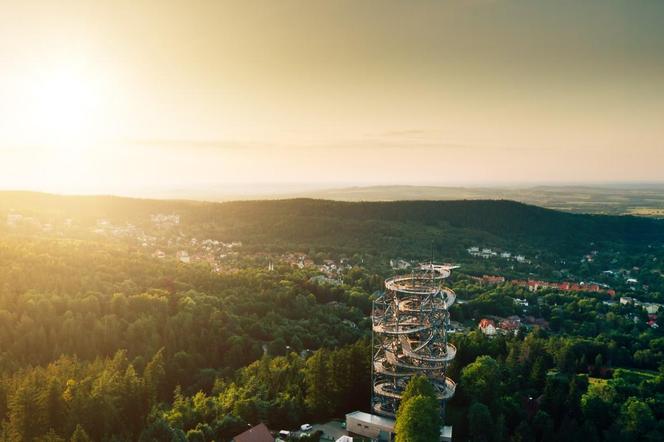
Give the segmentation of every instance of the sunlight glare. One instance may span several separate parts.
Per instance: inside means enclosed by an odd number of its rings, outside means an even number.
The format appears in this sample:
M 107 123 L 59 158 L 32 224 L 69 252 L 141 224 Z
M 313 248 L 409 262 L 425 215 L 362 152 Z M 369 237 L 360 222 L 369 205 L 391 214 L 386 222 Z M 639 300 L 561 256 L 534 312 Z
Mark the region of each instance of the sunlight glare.
M 8 140 L 14 145 L 23 147 L 24 155 L 37 175 L 32 181 L 38 188 L 50 191 L 82 191 L 84 182 L 88 186 L 95 180 L 94 165 L 98 163 L 105 140 L 112 136 L 108 122 L 113 120 L 111 105 L 117 98 L 118 89 L 108 69 L 102 69 L 101 65 L 82 58 L 62 58 L 56 61 L 45 60 L 24 65 L 13 72 L 12 81 L 5 84 L 6 102 L 13 103 L 13 113 L 6 122 Z
M 38 137 L 46 144 L 51 146 L 62 154 L 69 150 L 79 151 L 85 148 L 85 144 L 90 142 L 100 129 L 99 115 L 104 91 L 102 85 L 101 78 L 95 75 L 82 67 L 70 66 L 65 66 L 41 73 L 32 82 L 33 86 L 30 90 L 28 101 L 32 126 L 38 132 Z

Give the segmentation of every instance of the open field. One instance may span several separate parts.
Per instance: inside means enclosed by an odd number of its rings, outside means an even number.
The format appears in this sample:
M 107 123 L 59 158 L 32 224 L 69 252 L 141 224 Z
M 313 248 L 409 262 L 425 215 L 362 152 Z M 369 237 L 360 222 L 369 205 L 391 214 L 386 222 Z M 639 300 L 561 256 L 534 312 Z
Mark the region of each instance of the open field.
M 631 209 L 628 213 L 632 215 L 639 216 L 662 217 L 664 217 L 664 208 L 651 208 L 639 207 Z

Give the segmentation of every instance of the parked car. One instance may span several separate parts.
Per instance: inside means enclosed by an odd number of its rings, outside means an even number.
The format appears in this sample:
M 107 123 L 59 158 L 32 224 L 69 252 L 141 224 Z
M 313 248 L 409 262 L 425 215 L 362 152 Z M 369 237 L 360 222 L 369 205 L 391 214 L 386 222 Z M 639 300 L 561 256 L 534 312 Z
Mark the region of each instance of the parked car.
M 300 426 L 301 431 L 309 431 L 313 429 L 312 425 L 308 424 L 304 424 Z

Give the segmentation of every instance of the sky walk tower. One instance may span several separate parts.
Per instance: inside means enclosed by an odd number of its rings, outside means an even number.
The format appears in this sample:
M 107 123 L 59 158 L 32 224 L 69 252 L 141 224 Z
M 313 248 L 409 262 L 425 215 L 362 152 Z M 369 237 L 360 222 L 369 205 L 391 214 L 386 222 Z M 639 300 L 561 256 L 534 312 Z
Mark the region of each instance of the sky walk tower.
M 448 365 L 455 358 L 456 348 L 448 342 L 446 330 L 449 324 L 449 307 L 454 303 L 456 296 L 452 290 L 444 286 L 443 282 L 450 274 L 452 266 L 438 265 L 430 263 L 421 265 L 408 274 L 399 275 L 385 280 L 385 293 L 374 301 L 372 311 L 372 408 L 375 413 L 384 416 L 394 418 L 402 395 L 410 378 L 419 374 L 426 376 L 431 382 L 436 390 L 444 413 L 446 401 L 454 395 L 456 383 L 446 375 Z

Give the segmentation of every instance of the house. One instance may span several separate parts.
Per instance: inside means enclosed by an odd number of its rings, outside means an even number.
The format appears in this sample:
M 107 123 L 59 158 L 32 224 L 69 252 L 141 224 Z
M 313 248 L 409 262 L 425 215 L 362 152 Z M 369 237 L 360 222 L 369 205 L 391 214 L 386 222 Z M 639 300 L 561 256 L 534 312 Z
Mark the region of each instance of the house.
M 643 303 L 643 307 L 647 312 L 648 314 L 653 315 L 657 314 L 660 309 L 662 306 L 662 304 L 656 303 L 646 302 L 648 303 Z
M 230 442 L 273 442 L 275 441 L 266 425 L 263 422 L 234 437 Z
M 564 281 L 565 282 L 552 282 L 528 279 L 530 280 L 512 280 L 511 283 L 518 286 L 525 287 L 530 291 L 533 292 L 543 289 L 555 289 L 563 291 L 582 292 L 591 292 L 598 293 L 605 292 L 611 296 L 615 296 L 615 291 L 605 286 L 595 283 L 588 283 L 580 282 L 580 283 Z
M 480 251 L 479 247 L 475 246 L 468 248 L 467 251 L 470 255 L 474 256 L 478 256 L 480 255 Z
M 523 307 L 527 307 L 529 306 L 528 301 L 524 299 L 514 298 L 513 300 L 515 304 L 516 304 Z
M 500 330 L 506 333 L 511 333 L 516 335 L 518 331 L 521 324 L 520 319 L 516 316 L 513 316 L 501 321 L 498 326 Z
M 392 269 L 404 270 L 409 268 L 411 265 L 409 262 L 401 259 L 397 259 L 399 260 L 390 260 L 390 265 Z
M 185 263 L 190 263 L 191 261 L 190 257 L 187 251 L 178 251 L 176 254 L 177 259 L 182 262 Z
M 487 275 L 483 275 L 481 281 L 489 285 L 497 285 L 505 282 L 505 277 L 501 276 Z
M 479 328 L 483 334 L 488 336 L 492 336 L 496 334 L 496 326 L 493 320 L 487 319 L 485 318 L 480 320 L 479 324 Z

